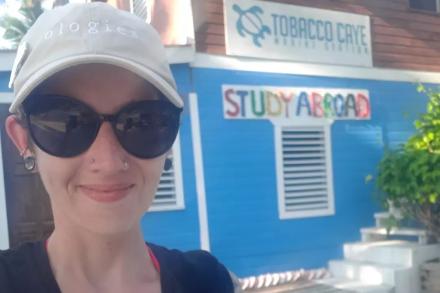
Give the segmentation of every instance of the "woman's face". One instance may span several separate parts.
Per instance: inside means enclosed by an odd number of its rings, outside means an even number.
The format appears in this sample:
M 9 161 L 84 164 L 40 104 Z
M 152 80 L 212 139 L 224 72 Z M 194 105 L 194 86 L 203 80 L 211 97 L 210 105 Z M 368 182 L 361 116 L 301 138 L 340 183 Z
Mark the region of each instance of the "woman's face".
M 152 159 L 139 159 L 126 152 L 121 146 L 117 140 L 109 122 L 103 122 L 95 140 L 88 150 L 74 158 L 59 158 L 46 153 L 35 146 L 34 150 L 38 169 L 45 187 L 50 196 L 56 227 L 65 229 L 69 227 L 76 228 L 80 227 L 91 231 L 104 234 L 124 232 L 137 227 L 140 219 L 151 204 L 162 173 L 166 154 Z M 123 69 L 109 65 L 92 64 L 74 67 L 58 74 L 49 80 L 42 90 L 42 94 L 56 94 L 75 98 L 87 104 L 97 112 L 103 114 L 112 114 L 128 103 L 142 99 L 157 99 L 157 91 L 138 76 Z

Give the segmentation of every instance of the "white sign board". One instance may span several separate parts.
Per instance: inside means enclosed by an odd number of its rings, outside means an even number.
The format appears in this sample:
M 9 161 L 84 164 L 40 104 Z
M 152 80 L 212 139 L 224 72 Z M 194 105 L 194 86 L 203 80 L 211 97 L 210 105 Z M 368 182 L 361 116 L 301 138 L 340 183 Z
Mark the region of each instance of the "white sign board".
M 273 59 L 290 60 L 294 61 L 345 65 L 372 66 L 370 20 L 368 16 L 276 3 L 269 1 L 241 0 L 224 0 L 225 33 L 226 41 L 226 51 L 228 55 L 232 55 Z
M 252 119 L 283 120 L 287 121 L 300 120 L 315 120 L 319 119 L 342 120 L 368 120 L 371 116 L 371 110 L 369 94 L 368 90 L 358 89 L 311 88 L 293 87 L 280 87 L 264 86 L 242 85 L 222 85 L 224 118 L 227 119 Z

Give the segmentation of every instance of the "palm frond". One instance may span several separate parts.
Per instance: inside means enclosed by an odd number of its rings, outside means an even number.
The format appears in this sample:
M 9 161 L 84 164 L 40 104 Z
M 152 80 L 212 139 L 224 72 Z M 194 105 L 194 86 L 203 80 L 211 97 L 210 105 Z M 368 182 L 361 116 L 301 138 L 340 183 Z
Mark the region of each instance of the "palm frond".
M 30 1 L 26 0 L 23 0 L 22 4 L 18 12 L 22 17 L 17 17 L 9 15 L 4 15 L 0 21 L 0 25 L 4 30 L 3 38 L 7 40 L 14 46 L 18 45 L 18 44 L 29 29 L 37 19 L 44 11 L 41 5 L 41 0 L 34 0 Z

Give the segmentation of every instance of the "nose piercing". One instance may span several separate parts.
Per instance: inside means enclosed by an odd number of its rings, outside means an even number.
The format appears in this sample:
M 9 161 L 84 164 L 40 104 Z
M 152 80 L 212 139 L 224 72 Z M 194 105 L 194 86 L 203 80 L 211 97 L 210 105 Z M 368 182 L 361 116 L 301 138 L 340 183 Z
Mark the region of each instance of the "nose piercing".
M 129 169 L 129 165 L 128 161 L 123 161 L 123 170 L 125 171 Z M 91 164 L 94 164 L 96 162 L 95 158 L 92 158 L 90 161 Z
M 123 169 L 124 171 L 128 170 L 129 166 L 129 163 L 126 161 L 124 161 L 123 164 Z

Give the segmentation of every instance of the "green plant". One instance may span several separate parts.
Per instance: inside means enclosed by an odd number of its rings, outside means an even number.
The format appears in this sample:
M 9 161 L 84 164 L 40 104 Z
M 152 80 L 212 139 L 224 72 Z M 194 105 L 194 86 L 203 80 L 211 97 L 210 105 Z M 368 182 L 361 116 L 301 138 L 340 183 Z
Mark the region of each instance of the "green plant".
M 28 30 L 36 20 L 43 12 L 41 1 L 37 0 L 24 0 L 21 5 L 20 9 L 18 10 L 19 16 L 13 16 L 8 14 L 4 15 L 0 21 L 0 25 L 4 30 L 3 38 L 9 41 L 13 47 L 16 47 L 23 37 Z
M 424 150 L 432 154 L 440 154 L 440 91 L 435 91 L 431 89 L 426 89 L 421 84 L 418 88 L 418 91 L 426 94 L 429 98 L 427 106 L 426 113 L 422 114 L 420 118 L 414 122 L 416 130 L 416 134 L 410 137 L 405 147 L 410 150 Z
M 385 205 L 391 203 L 402 210 L 403 214 L 408 217 L 416 220 L 425 226 L 430 233 L 440 241 L 440 93 L 438 92 L 425 90 L 425 87 L 419 87 L 419 91 L 424 93 L 429 97 L 426 113 L 423 113 L 414 123 L 416 130 L 415 134 L 409 138 L 405 144 L 397 149 L 386 151 L 378 167 L 378 176 L 376 182 L 377 186 L 382 193 L 381 199 Z

